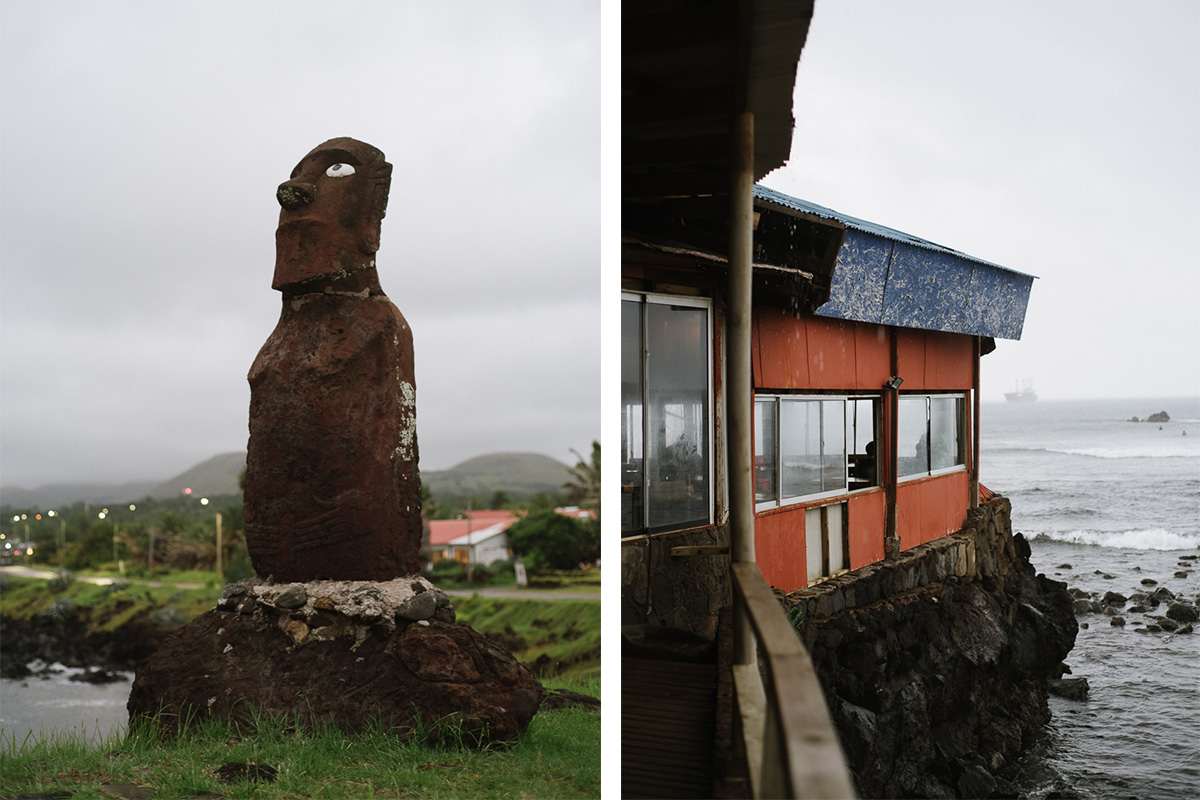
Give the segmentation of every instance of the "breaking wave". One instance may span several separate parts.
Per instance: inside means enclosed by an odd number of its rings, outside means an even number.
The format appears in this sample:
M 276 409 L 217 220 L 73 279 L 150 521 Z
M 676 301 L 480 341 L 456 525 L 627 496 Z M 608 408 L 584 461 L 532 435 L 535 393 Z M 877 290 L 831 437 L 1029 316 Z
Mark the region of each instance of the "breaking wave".
M 1100 447 L 1080 448 L 1063 448 L 1045 447 L 1037 448 L 991 444 L 985 442 L 982 448 L 983 452 L 1001 452 L 1051 453 L 1109 459 L 1144 458 L 1200 458 L 1200 447 L 1189 446 L 1181 444 L 1166 446 Z
M 1151 529 L 1106 532 L 1084 530 L 1039 532 L 1032 537 L 1077 544 L 1124 549 L 1151 550 L 1191 550 L 1200 548 L 1200 534 L 1180 534 L 1157 528 Z
M 1200 449 L 1194 447 L 1178 446 L 1143 447 L 1105 447 L 1070 449 L 1048 449 L 1047 452 L 1057 452 L 1067 454 L 1109 459 L 1138 458 L 1191 458 L 1200 457 Z

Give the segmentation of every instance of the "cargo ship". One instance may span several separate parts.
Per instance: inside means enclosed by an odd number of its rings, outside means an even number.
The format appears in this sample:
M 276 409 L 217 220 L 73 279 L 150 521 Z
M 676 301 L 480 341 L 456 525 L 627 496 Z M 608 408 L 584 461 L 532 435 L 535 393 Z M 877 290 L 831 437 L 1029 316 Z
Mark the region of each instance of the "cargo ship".
M 1032 382 L 1027 379 L 1021 387 L 1014 386 L 1013 392 L 1006 392 L 1005 397 L 1008 402 L 1019 403 L 1033 402 L 1037 400 L 1037 395 L 1032 386 Z

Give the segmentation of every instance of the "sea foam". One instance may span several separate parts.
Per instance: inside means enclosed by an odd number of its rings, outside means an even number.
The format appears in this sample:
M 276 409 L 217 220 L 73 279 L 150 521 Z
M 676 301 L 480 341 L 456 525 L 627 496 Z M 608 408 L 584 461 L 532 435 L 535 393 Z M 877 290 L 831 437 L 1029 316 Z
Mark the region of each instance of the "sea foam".
M 1200 535 L 1174 533 L 1163 529 L 1144 529 L 1124 531 L 1098 531 L 1084 530 L 1039 532 L 1032 538 L 1044 538 L 1068 543 L 1126 549 L 1151 550 L 1192 550 L 1200 547 Z
M 1111 459 L 1138 458 L 1193 458 L 1200 457 L 1200 448 L 1184 446 L 1165 446 L 1101 447 L 1056 449 L 1047 447 L 1047 452 L 1056 452 L 1066 454 Z

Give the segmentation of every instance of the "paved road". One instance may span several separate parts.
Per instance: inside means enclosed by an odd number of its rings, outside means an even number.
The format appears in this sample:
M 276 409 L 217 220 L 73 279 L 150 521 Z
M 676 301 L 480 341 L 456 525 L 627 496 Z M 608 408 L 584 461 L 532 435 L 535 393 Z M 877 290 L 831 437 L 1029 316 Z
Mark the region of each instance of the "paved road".
M 55 571 L 22 566 L 1 566 L 0 572 L 18 577 L 49 579 L 55 577 Z M 135 583 L 153 588 L 168 585 L 185 589 L 196 589 L 203 588 L 205 584 L 195 583 L 167 583 L 160 581 L 154 581 L 129 578 L 121 578 L 128 583 Z M 82 582 L 99 585 L 108 585 L 114 582 L 113 578 L 80 575 L 76 574 L 74 579 Z
M 480 589 L 460 590 L 446 590 L 447 595 L 468 597 L 477 594 L 482 597 L 555 600 L 560 599 L 573 599 L 600 600 L 600 593 L 564 592 L 541 591 L 508 587 L 485 587 Z M 55 576 L 55 571 L 22 566 L 1 566 L 0 572 L 19 577 L 49 579 Z M 186 589 L 204 588 L 202 583 L 169 583 L 136 579 L 123 579 L 130 583 L 136 583 L 153 588 L 168 585 Z M 78 575 L 74 578 L 79 581 L 99 585 L 107 585 L 113 582 L 113 578 Z

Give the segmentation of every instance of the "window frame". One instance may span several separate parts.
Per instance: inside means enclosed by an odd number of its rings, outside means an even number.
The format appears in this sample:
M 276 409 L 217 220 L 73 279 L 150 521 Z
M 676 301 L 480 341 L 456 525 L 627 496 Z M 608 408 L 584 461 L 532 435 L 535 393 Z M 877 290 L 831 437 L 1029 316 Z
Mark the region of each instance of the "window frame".
M 897 483 L 904 483 L 968 470 L 971 456 L 971 442 L 968 433 L 968 394 L 961 392 L 935 392 L 901 393 L 901 399 L 925 399 L 925 426 L 927 441 L 932 441 L 932 399 L 952 399 L 956 401 L 956 423 L 958 447 L 957 457 L 960 462 L 950 466 L 932 469 L 932 452 L 928 447 L 926 456 L 927 462 L 925 472 L 897 475 Z
M 711 298 L 650 292 L 639 292 L 622 290 L 621 301 L 637 302 L 640 311 L 639 346 L 639 359 L 641 394 L 641 489 L 642 497 L 640 527 L 628 531 L 622 528 L 621 539 L 633 539 L 646 536 L 714 525 L 716 501 L 715 466 L 716 450 L 713 439 L 715 429 L 714 350 L 715 342 L 713 302 Z M 649 392 L 649 365 L 646 333 L 647 307 L 652 304 L 678 306 L 701 309 L 705 312 L 706 335 L 704 353 L 706 372 L 705 376 L 707 413 L 704 422 L 707 505 L 706 517 L 703 522 L 692 521 L 654 526 L 650 526 L 650 476 L 646 466 L 647 459 L 646 444 L 649 438 L 650 415 L 647 411 Z M 624 417 L 624 401 L 622 397 L 622 414 Z M 624 453 L 620 457 L 623 463 Z
M 757 407 L 760 402 L 770 402 L 774 404 L 773 446 L 775 461 L 775 499 L 755 502 L 755 512 L 823 501 L 877 488 L 879 484 L 879 454 L 877 445 L 876 460 L 876 477 L 874 486 L 850 489 L 850 427 L 848 417 L 850 402 L 866 400 L 872 401 L 874 433 L 878 444 L 881 416 L 882 394 L 803 394 L 772 392 L 756 392 L 754 397 L 755 409 L 755 439 L 767 432 L 758 430 L 759 418 Z M 818 427 L 822 432 L 820 461 L 824 461 L 825 445 L 824 432 L 826 421 L 824 401 L 840 401 L 842 405 L 841 413 L 842 427 L 842 487 L 815 493 L 783 496 L 783 449 L 780 437 L 783 417 L 783 405 L 785 401 L 802 402 L 821 401 Z M 757 446 L 754 456 L 757 470 Z M 757 491 L 757 475 L 754 483 Z

